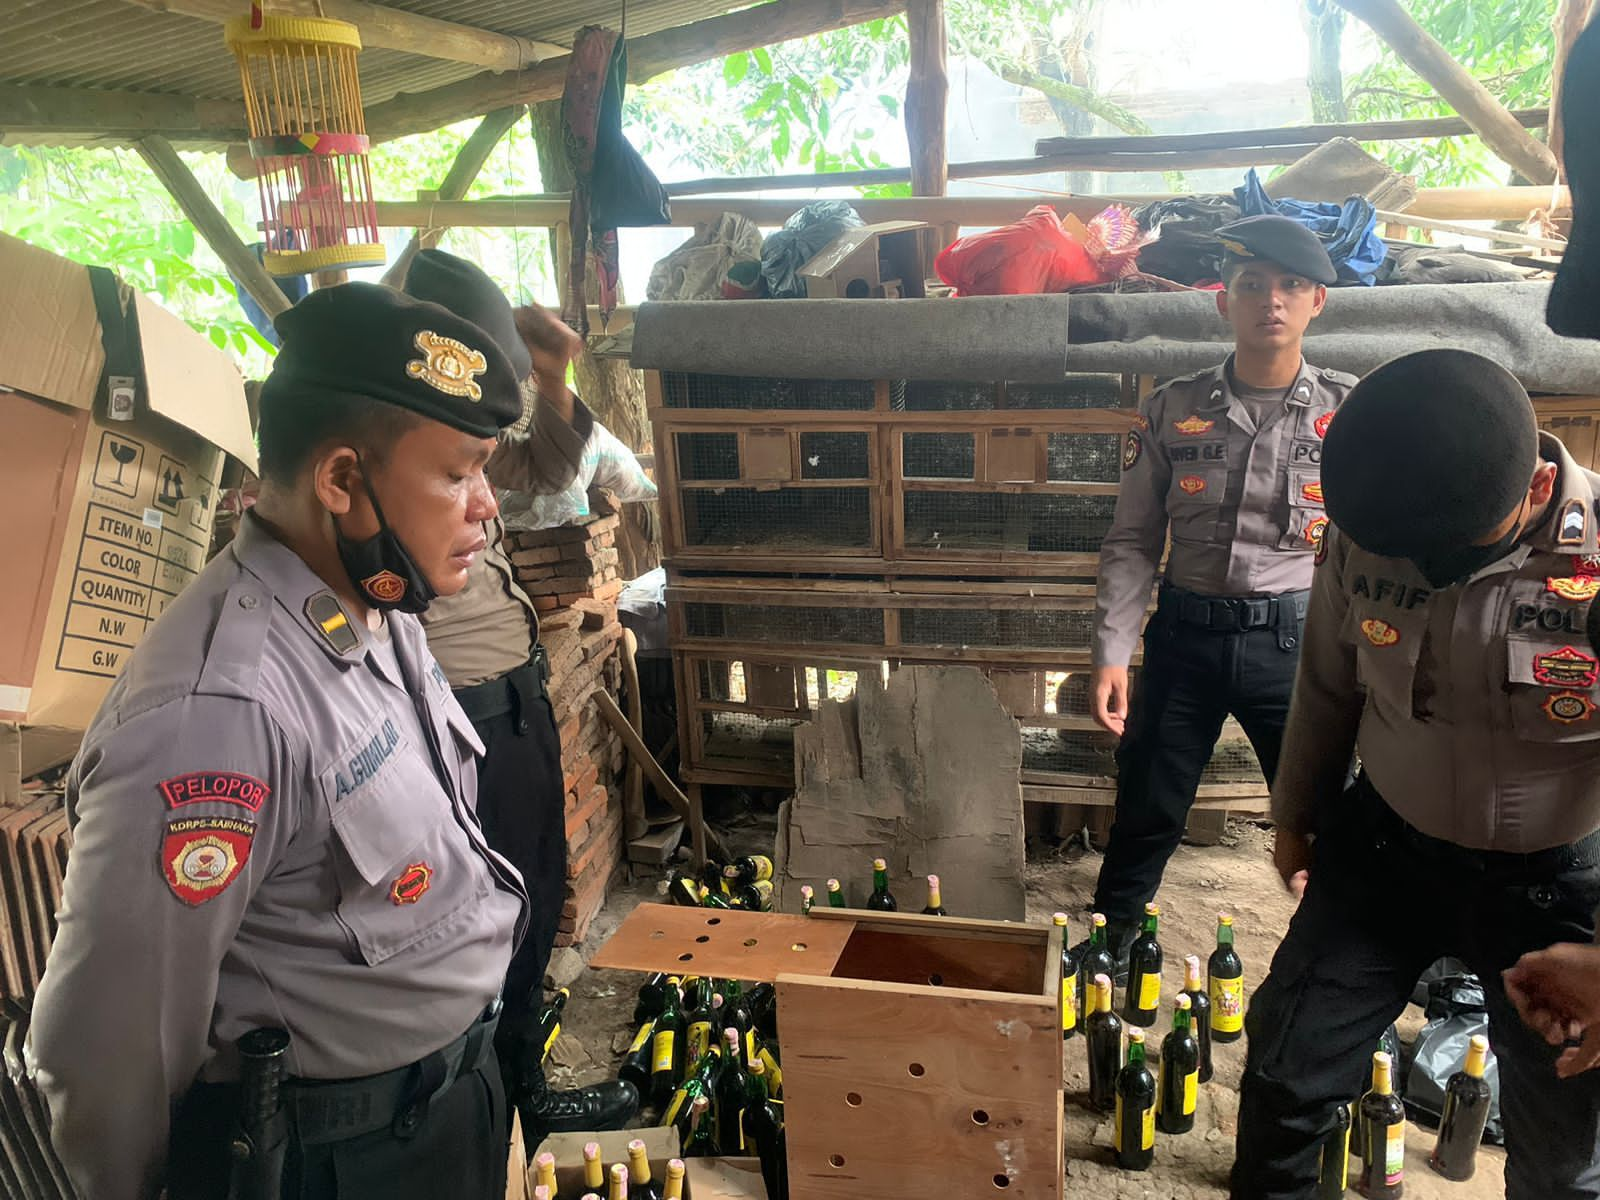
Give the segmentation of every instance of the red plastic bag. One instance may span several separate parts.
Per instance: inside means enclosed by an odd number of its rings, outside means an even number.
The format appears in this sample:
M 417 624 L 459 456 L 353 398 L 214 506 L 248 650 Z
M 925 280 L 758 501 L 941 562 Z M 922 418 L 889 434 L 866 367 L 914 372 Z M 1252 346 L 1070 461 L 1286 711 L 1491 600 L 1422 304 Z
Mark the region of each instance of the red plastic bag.
M 938 254 L 934 267 L 941 280 L 957 289 L 957 295 L 1045 294 L 1102 281 L 1102 273 L 1087 249 L 1065 233 L 1053 208 L 1043 204 L 1030 210 L 1022 220 L 1010 225 L 958 239 Z

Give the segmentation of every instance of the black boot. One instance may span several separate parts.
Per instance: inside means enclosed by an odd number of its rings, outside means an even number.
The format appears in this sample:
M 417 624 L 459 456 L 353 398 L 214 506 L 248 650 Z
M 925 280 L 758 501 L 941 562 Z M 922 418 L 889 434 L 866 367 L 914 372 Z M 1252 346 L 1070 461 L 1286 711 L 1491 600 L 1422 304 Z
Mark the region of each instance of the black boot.
M 623 1129 L 639 1110 L 639 1095 L 633 1084 L 619 1080 L 609 1080 L 590 1086 L 557 1092 L 549 1087 L 541 1064 L 524 1065 L 523 1072 L 526 1088 L 517 1101 L 528 1152 L 531 1156 L 547 1136 L 556 1133 Z

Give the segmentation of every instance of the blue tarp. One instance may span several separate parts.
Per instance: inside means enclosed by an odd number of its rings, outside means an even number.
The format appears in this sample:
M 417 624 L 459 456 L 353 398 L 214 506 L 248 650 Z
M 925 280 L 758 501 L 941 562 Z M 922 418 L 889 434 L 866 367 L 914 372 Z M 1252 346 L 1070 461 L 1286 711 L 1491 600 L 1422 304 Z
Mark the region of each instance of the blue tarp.
M 1285 216 L 1306 226 L 1322 241 L 1342 281 L 1369 286 L 1374 285 L 1376 272 L 1385 259 L 1388 250 L 1376 232 L 1376 214 L 1373 205 L 1363 197 L 1351 196 L 1342 205 L 1289 199 L 1273 200 L 1262 185 L 1255 169 L 1251 167 L 1243 184 L 1234 190 L 1235 201 L 1246 217 L 1274 213 Z

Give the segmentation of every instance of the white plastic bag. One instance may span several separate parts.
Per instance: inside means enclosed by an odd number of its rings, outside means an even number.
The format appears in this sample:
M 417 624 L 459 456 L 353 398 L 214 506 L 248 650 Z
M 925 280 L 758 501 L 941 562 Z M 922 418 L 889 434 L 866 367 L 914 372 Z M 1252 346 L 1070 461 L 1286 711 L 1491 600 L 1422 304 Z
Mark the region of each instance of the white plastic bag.
M 533 530 L 550 528 L 583 520 L 591 515 L 588 494 L 592 487 L 608 488 L 622 503 L 654 499 L 658 492 L 630 449 L 596 420 L 583 451 L 577 475 L 568 487 L 559 492 L 546 495 L 533 495 L 504 489 L 498 493 L 502 519 L 509 530 Z

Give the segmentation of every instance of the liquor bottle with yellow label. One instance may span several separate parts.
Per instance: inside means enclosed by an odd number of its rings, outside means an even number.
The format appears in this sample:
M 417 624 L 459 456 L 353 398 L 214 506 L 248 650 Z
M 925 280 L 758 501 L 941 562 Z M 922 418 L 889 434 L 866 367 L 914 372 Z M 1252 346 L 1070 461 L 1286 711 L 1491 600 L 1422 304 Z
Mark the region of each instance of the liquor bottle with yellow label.
M 1155 1024 L 1161 995 L 1162 949 L 1156 937 L 1160 908 L 1154 903 L 1145 905 L 1145 914 L 1141 931 L 1130 947 L 1128 984 L 1121 1016 L 1130 1024 L 1147 1028 Z
M 551 1196 L 555 1195 L 556 1189 L 555 1159 L 553 1154 L 548 1152 L 541 1152 L 535 1157 L 534 1166 L 534 1178 L 536 1186 L 545 1186 L 550 1190 Z
M 1209 997 L 1201 972 L 1200 962 L 1197 955 L 1188 955 L 1184 957 L 1185 969 L 1185 981 L 1183 993 L 1190 1000 L 1191 1028 L 1199 1048 L 1199 1082 L 1209 1082 L 1213 1075 L 1211 1032 L 1212 1009 Z
M 1069 1040 L 1078 1033 L 1080 1001 L 1079 1003 L 1080 969 L 1079 960 L 1070 943 L 1067 914 L 1057 911 L 1053 916 L 1053 924 L 1061 930 L 1062 945 L 1060 981 L 1060 1021 L 1063 1041 Z
M 583 1151 L 585 1186 L 590 1193 L 598 1193 L 605 1185 L 605 1170 L 601 1155 L 601 1147 L 596 1141 L 584 1144 Z
M 801 914 L 805 916 L 810 916 L 814 901 L 814 889 L 809 885 L 803 885 L 800 890 L 801 900 Z
M 1156 1082 L 1147 1066 L 1145 1036 L 1142 1029 L 1134 1028 L 1128 1032 L 1127 1061 L 1118 1074 L 1115 1089 L 1114 1145 L 1117 1165 L 1126 1170 L 1147 1170 L 1152 1163 L 1155 1137 Z
M 683 1071 L 686 1038 L 684 1017 L 679 1008 L 677 986 L 666 995 L 666 1006 L 656 1019 L 652 1039 L 650 1082 L 650 1092 L 653 1102 L 659 1107 L 669 1100 Z
M 632 1200 L 663 1200 L 663 1190 L 660 1184 L 653 1180 L 646 1147 L 642 1140 L 634 1139 L 628 1143 L 627 1149 L 629 1158 L 629 1184 Z
M 1336 1110 L 1334 1127 L 1324 1138 L 1319 1148 L 1318 1173 L 1313 1200 L 1340 1200 L 1347 1190 L 1352 1120 L 1349 1104 L 1340 1104 Z
M 1475 1170 L 1477 1153 L 1491 1105 L 1492 1091 L 1485 1077 L 1489 1052 L 1489 1041 L 1484 1035 L 1473 1035 L 1463 1067 L 1447 1081 L 1442 1115 L 1436 1144 L 1429 1160 L 1430 1167 L 1445 1178 L 1455 1181 L 1471 1180 Z
M 897 902 L 889 889 L 887 864 L 885 859 L 877 858 L 872 862 L 874 883 L 873 891 L 869 896 L 865 907 L 871 911 L 893 912 L 898 910 Z
M 1356 1190 L 1368 1200 L 1399 1200 L 1403 1193 L 1405 1130 L 1405 1112 L 1400 1098 L 1392 1093 L 1392 1061 L 1389 1054 L 1379 1051 L 1374 1054 L 1372 1088 L 1360 1101 L 1358 1118 L 1361 1124 L 1364 1153 L 1363 1165 Z
M 827 902 L 829 907 L 838 908 L 845 908 L 846 904 L 840 881 L 835 878 L 831 878 L 826 881 L 827 893 Z
M 1233 917 L 1226 912 L 1218 916 L 1217 944 L 1208 961 L 1208 989 L 1211 1006 L 1210 1039 L 1217 1044 L 1235 1042 L 1242 1036 L 1245 1015 L 1243 965 L 1234 947 Z
M 1087 1046 L 1090 1106 L 1100 1111 L 1107 1112 L 1114 1110 L 1116 1079 L 1122 1065 L 1122 1041 L 1123 1023 L 1112 1010 L 1112 981 L 1108 974 L 1095 975 L 1091 1008 L 1085 1022 Z
M 1163 1041 L 1160 1057 L 1160 1081 L 1157 1098 L 1156 1125 L 1164 1134 L 1181 1134 L 1189 1132 L 1194 1127 L 1198 1087 L 1199 1049 L 1190 1027 L 1191 1017 L 1188 995 L 1176 996 L 1172 1031 Z
M 628 1168 L 623 1163 L 615 1163 L 610 1169 L 610 1179 L 607 1200 L 629 1200 L 629 1175 Z
M 1116 960 L 1109 948 L 1106 917 L 1100 913 L 1093 913 L 1091 917 L 1091 927 L 1087 945 L 1080 953 L 1080 1019 L 1085 1020 L 1092 1006 L 1093 992 L 1092 984 L 1097 975 L 1103 974 L 1116 980 Z
M 682 1200 L 684 1181 L 686 1170 L 684 1162 L 680 1159 L 675 1158 L 668 1161 L 663 1196 L 663 1200 Z
M 942 901 L 940 880 L 938 874 L 929 874 L 927 878 L 928 890 L 928 900 L 921 914 L 932 916 L 947 916 L 948 912 Z

